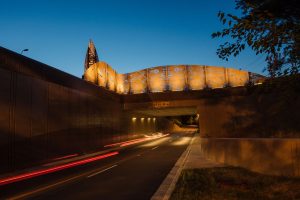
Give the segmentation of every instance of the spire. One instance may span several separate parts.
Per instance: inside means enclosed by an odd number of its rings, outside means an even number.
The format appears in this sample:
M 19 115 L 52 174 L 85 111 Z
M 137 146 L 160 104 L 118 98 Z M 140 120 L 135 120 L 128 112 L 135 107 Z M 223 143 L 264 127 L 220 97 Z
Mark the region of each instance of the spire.
M 97 62 L 99 62 L 99 61 L 96 49 L 94 44 L 92 40 L 90 39 L 85 59 L 84 68 L 85 71 L 92 65 Z

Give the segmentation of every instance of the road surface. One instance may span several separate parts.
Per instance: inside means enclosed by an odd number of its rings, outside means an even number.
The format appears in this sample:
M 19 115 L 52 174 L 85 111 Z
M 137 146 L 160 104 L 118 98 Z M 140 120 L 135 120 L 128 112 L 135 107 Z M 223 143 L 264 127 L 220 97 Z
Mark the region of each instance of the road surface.
M 57 172 L 2 186 L 0 186 L 0 195 L 1 199 L 45 199 L 49 200 L 58 199 L 91 199 L 128 200 L 145 200 L 150 199 L 174 165 L 178 159 L 187 147 L 193 135 L 189 133 L 176 133 L 162 138 L 139 144 L 130 145 L 126 148 L 119 151 L 119 154 L 107 158 L 83 165 L 74 167 Z

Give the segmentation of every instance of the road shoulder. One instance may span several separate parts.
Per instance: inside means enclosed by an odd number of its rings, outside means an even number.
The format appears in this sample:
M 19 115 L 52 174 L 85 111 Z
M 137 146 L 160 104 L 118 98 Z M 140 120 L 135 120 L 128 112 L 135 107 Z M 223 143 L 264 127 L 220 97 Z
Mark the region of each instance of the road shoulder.
M 174 166 L 164 180 L 158 189 L 154 194 L 151 199 L 152 200 L 168 200 L 170 197 L 175 187 L 180 175 L 182 171 L 182 170 L 187 169 L 202 168 L 219 167 L 224 166 L 223 164 L 219 163 L 217 163 L 206 158 L 201 154 L 201 138 L 197 132 L 192 139 L 189 145 L 185 151 L 182 154 Z

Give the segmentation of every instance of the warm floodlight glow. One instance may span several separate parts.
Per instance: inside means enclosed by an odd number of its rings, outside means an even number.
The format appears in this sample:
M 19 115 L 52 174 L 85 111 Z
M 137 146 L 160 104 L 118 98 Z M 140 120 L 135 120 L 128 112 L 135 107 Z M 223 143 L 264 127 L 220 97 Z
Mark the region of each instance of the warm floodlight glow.
M 107 85 L 106 85 L 109 90 L 114 91 L 115 91 L 116 85 L 116 73 L 113 68 L 108 65 L 107 66 L 106 70 L 107 76 Z
M 204 66 L 194 65 L 190 65 L 187 70 L 188 78 L 188 88 L 191 90 L 200 90 L 204 88 L 205 88 L 205 73 Z
M 222 88 L 227 84 L 226 77 L 226 72 L 225 68 L 221 67 L 218 67 L 206 66 L 205 70 L 206 74 L 206 83 L 208 87 L 213 89 L 216 88 Z
M 227 80 L 229 85 L 234 87 L 237 86 L 244 86 L 248 81 L 249 83 L 249 73 L 246 71 L 240 70 L 229 68 L 225 68 L 225 69 L 227 76 Z
M 148 77 L 147 75 L 148 82 L 148 86 L 150 91 L 153 92 L 162 92 L 165 90 L 166 84 L 166 76 L 165 67 L 154 67 L 156 68 L 152 68 L 148 69 Z
M 130 87 L 130 92 L 134 94 L 145 93 L 147 90 L 147 71 L 145 70 L 141 70 L 139 71 L 130 73 L 129 75 Z
M 146 118 L 141 118 L 141 122 L 144 122 L 144 119 Z
M 132 117 L 132 122 L 136 122 L 137 117 L 136 119 L 136 117 Z
M 181 65 L 177 65 L 175 66 L 169 66 L 168 69 L 168 82 L 170 91 L 183 91 L 185 87 L 186 81 L 186 70 L 185 66 Z
M 104 62 L 100 61 L 92 65 L 85 71 L 84 78 L 86 80 L 120 94 L 138 94 L 150 92 L 154 93 L 157 92 L 173 91 L 196 90 L 201 90 L 207 87 L 212 89 L 217 88 L 222 88 L 226 86 L 236 87 L 239 86 L 244 86 L 248 81 L 257 82 L 250 79 L 248 71 L 240 70 L 229 68 L 209 66 L 193 65 L 180 65 L 162 66 L 145 69 L 125 74 L 118 74 L 111 66 Z

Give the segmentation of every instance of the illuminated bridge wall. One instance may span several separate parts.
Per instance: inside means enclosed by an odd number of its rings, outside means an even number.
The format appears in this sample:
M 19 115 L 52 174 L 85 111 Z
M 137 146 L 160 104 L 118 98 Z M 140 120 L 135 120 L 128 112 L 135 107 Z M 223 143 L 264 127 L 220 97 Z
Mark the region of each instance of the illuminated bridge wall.
M 255 74 L 242 70 L 238 70 L 230 68 L 208 66 L 192 65 L 180 65 L 162 66 L 144 69 L 142 70 L 126 74 L 119 74 L 110 66 L 104 62 L 97 62 L 88 69 L 86 71 L 84 75 L 85 80 L 86 80 L 120 94 L 135 94 L 151 92 L 152 93 L 170 91 L 201 90 L 207 88 L 213 89 L 218 88 L 243 86 L 250 81 L 255 83 L 259 80 L 253 78 Z

